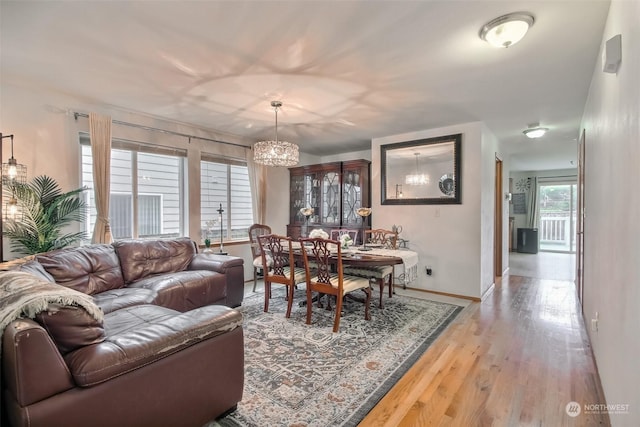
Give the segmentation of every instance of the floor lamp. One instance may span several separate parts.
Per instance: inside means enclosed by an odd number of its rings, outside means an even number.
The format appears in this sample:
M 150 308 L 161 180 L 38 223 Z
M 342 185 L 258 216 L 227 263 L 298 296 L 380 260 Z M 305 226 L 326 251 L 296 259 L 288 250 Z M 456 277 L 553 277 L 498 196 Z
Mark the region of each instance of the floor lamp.
M 22 184 L 26 183 L 27 167 L 21 164 L 18 164 L 13 155 L 13 141 L 14 135 L 4 135 L 0 132 L 0 163 L 2 166 L 2 172 L 0 190 L 0 203 L 4 204 L 3 199 L 3 194 L 4 186 L 12 184 L 17 182 Z M 12 219 L 14 219 L 17 212 L 17 202 L 13 195 L 5 207 L 6 211 L 4 212 L 0 208 L 0 262 L 4 262 L 3 249 L 3 226 L 5 217 L 4 213 Z M 2 163 L 3 158 L 2 153 L 2 146 L 1 142 L 6 138 L 10 138 L 11 142 L 11 156 L 6 163 Z

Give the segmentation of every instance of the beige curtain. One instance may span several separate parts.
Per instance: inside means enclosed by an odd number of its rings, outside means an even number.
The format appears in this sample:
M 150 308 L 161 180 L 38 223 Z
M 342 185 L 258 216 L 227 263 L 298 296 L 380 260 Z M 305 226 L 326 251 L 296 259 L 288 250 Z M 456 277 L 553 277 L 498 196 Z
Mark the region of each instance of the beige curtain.
M 109 221 L 110 177 L 111 142 L 112 126 L 111 117 L 101 115 L 94 113 L 90 113 L 89 117 L 91 146 L 92 148 L 94 191 L 97 217 L 92 238 L 92 243 L 112 243 L 112 238 Z
M 251 186 L 254 221 L 254 222 L 260 224 L 265 224 L 266 218 L 266 206 L 267 202 L 266 191 L 266 183 L 267 179 L 266 172 L 266 168 L 264 165 L 256 164 L 253 159 L 253 150 L 246 150 L 246 160 L 248 168 L 250 184 Z

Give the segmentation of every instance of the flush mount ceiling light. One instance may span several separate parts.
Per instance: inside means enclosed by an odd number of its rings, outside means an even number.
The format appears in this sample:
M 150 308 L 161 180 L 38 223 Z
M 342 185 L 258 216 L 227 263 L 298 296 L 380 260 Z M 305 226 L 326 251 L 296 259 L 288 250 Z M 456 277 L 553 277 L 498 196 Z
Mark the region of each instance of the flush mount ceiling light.
M 482 27 L 479 34 L 480 38 L 486 41 L 494 47 L 502 48 L 506 48 L 520 41 L 525 35 L 534 22 L 534 18 L 531 14 L 524 12 L 518 12 L 501 16 L 491 21 Z
M 284 141 L 278 141 L 278 124 L 277 117 L 278 109 L 282 106 L 282 102 L 278 101 L 272 101 L 271 104 L 275 111 L 275 140 L 263 141 L 257 142 L 254 146 L 254 162 L 268 166 L 280 166 L 287 167 L 296 165 L 299 160 L 299 150 L 298 145 Z
M 548 130 L 548 128 L 541 127 L 540 128 L 539 123 L 529 124 L 529 128 L 523 131 L 524 135 L 528 137 L 529 138 L 539 138 L 545 135 L 545 134 Z

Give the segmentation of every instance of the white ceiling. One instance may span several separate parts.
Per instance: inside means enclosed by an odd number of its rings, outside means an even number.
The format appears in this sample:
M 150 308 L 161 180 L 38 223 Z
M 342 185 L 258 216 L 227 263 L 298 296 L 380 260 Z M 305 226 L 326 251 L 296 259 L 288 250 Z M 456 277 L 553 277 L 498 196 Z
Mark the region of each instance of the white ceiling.
M 88 100 L 257 139 L 274 138 L 274 112 L 269 102 L 280 99 L 284 104 L 279 114 L 279 137 L 299 144 L 302 151 L 322 155 L 368 149 L 372 138 L 480 120 L 513 152 L 511 170 L 573 168 L 579 125 L 600 46 L 609 1 L 202 1 L 116 1 L 110 2 L 30 1 L 0 2 L 1 77 L 4 82 L 19 82 L 49 87 Z M 481 26 L 498 16 L 519 10 L 534 14 L 536 21 L 523 41 L 507 49 L 494 49 L 477 36 Z M 536 122 L 551 129 L 543 140 L 529 140 L 522 133 L 529 123 Z

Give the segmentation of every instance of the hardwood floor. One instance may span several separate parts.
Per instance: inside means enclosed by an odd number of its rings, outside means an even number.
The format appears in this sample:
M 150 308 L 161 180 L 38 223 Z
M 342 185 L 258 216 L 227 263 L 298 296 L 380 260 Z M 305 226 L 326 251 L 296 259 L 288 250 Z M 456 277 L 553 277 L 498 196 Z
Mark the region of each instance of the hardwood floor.
M 506 276 L 482 302 L 469 305 L 410 370 L 367 416 L 359 426 L 610 426 L 607 414 L 586 414 L 584 404 L 605 403 L 598 375 L 593 362 L 590 345 L 580 312 L 573 283 L 516 276 Z M 571 401 L 579 403 L 583 412 L 573 418 L 566 413 L 566 406 Z

